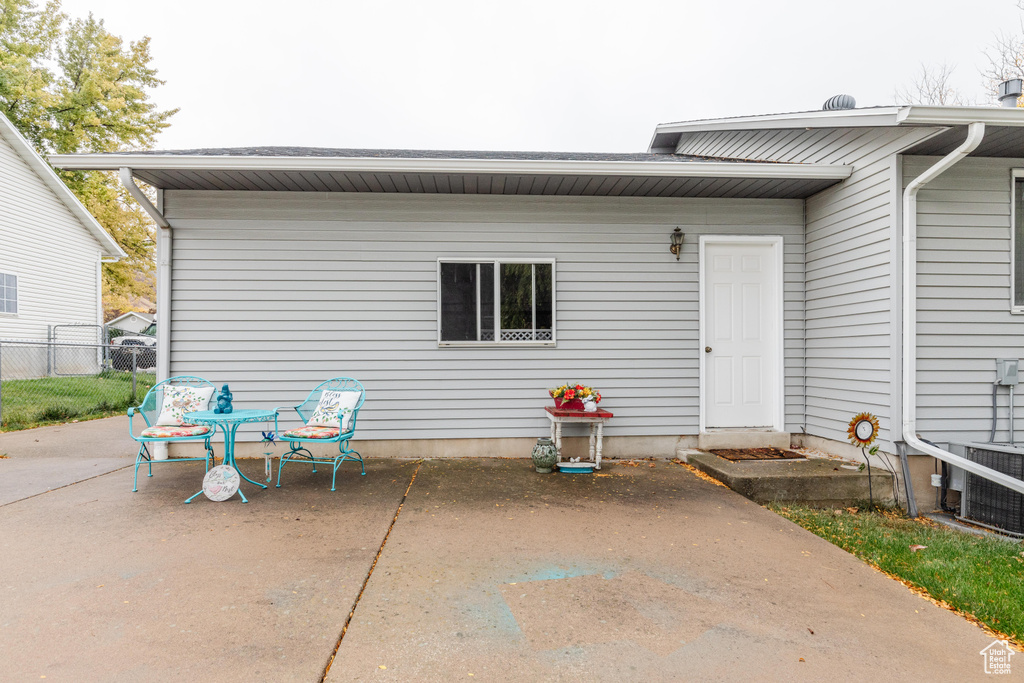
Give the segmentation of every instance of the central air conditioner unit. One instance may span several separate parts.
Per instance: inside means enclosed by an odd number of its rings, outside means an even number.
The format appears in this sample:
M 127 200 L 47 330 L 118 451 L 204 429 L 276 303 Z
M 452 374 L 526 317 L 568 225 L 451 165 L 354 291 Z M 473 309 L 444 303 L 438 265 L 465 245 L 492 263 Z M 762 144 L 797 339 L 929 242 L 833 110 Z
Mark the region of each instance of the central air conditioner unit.
M 961 494 L 961 507 L 959 517 L 965 521 L 981 525 L 1017 537 L 1024 537 L 1024 495 L 975 474 L 961 470 L 957 473 L 964 477 Z M 951 444 L 950 452 L 961 455 L 969 460 L 1017 479 L 1024 481 L 1024 449 L 996 444 L 978 443 Z

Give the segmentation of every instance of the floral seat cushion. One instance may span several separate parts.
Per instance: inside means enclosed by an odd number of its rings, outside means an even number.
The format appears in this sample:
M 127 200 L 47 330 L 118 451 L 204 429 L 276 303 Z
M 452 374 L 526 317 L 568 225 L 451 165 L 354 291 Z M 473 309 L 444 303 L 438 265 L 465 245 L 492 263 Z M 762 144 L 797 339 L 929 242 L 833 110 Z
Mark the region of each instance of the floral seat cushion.
M 210 431 L 210 427 L 203 425 L 158 425 L 142 430 L 141 437 L 154 438 L 175 438 L 196 436 L 200 436 L 206 434 Z
M 298 439 L 328 439 L 336 437 L 341 433 L 338 427 L 311 426 L 307 425 L 302 427 L 284 432 L 283 437 Z

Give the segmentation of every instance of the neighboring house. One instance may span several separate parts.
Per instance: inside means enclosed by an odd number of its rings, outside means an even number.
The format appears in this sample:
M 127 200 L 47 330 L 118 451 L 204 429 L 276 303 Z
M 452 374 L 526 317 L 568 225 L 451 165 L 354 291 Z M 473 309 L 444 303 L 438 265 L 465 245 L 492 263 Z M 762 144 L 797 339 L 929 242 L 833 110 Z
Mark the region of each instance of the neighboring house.
M 126 255 L 114 241 L 6 118 L 0 113 L 0 340 L 47 340 L 50 326 L 68 324 L 102 325 L 101 261 L 120 259 Z M 98 333 L 94 329 L 91 337 L 98 341 Z
M 719 429 L 788 431 L 822 447 L 844 441 L 851 416 L 869 410 L 881 420 L 881 448 L 892 453 L 897 440 L 942 458 L 950 454 L 917 441 L 916 431 L 932 441 L 988 438 L 994 359 L 1020 356 L 1024 307 L 1024 240 L 1014 237 L 1024 213 L 1024 110 L 907 106 L 808 112 L 658 125 L 647 154 L 440 152 L 303 148 L 211 149 L 54 157 L 65 168 L 119 169 L 131 190 L 133 176 L 159 189 L 160 254 L 158 304 L 162 316 L 159 374 L 193 373 L 231 384 L 237 404 L 266 407 L 299 400 L 317 381 L 336 375 L 353 375 L 367 384 L 367 405 L 358 425 L 368 453 L 523 454 L 548 425 L 542 414 L 547 388 L 575 379 L 600 389 L 615 417 L 606 431 L 606 453 L 667 454 Z M 915 194 L 914 180 L 969 138 L 977 147 Z M 668 248 L 676 226 L 685 236 L 678 259 Z M 918 284 L 904 298 L 903 277 Z M 903 240 L 916 249 L 903 260 Z
M 134 311 L 130 311 L 111 320 L 106 323 L 108 327 L 123 331 L 139 333 L 149 327 L 152 323 L 154 318 L 154 314 L 142 313 Z

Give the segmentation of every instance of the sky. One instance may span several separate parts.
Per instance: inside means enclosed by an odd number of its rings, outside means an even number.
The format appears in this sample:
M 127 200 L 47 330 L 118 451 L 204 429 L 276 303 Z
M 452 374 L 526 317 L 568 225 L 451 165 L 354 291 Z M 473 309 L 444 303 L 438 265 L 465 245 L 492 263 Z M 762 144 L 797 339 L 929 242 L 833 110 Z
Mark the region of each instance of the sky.
M 909 85 L 923 65 L 954 64 L 953 84 L 970 98 L 984 100 L 984 53 L 998 33 L 1021 34 L 1023 13 L 1013 0 L 927 0 L 705 1 L 601 0 L 351 1 L 176 0 L 167 4 L 134 0 L 62 0 L 63 10 L 73 18 L 92 14 L 126 41 L 151 36 L 152 64 L 165 82 L 152 97 L 161 108 L 181 108 L 158 140 L 156 149 L 274 145 L 364 148 L 627 152 L 645 152 L 657 123 L 709 118 L 819 109 L 831 95 L 852 94 L 859 106 L 892 105 L 896 88 Z

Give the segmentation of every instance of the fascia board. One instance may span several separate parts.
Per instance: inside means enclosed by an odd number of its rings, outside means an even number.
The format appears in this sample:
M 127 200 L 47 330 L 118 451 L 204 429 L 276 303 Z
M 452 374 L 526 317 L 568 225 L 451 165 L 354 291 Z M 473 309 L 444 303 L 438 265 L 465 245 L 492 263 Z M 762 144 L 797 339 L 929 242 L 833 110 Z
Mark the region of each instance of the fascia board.
M 910 106 L 886 107 L 858 110 L 844 110 L 729 118 L 661 124 L 656 127 L 652 143 L 661 135 L 704 132 L 773 129 L 868 127 L 888 127 L 902 125 L 965 125 L 975 121 L 981 121 L 991 125 L 1024 126 L 1024 109 L 988 107 Z
M 307 157 L 253 157 L 108 154 L 86 155 L 54 155 L 49 158 L 55 166 L 71 170 L 115 170 L 125 167 L 133 170 L 194 171 L 304 171 L 394 173 L 504 174 L 519 175 L 592 175 L 599 176 L 800 179 L 846 179 L 852 171 L 850 167 L 838 165 L 723 162 L 626 162 L 604 161 L 434 159 Z
M 4 115 L 0 113 L 0 135 L 13 147 L 15 151 L 80 222 L 85 229 L 99 242 L 106 262 L 127 257 L 126 253 L 89 212 L 73 193 L 38 154 L 16 128 Z
M 655 128 L 655 137 L 661 134 L 772 129 L 870 127 L 898 125 L 899 106 L 858 110 L 843 110 L 728 118 L 674 123 L 660 124 Z
M 900 124 L 911 125 L 943 125 L 947 126 L 966 125 L 975 122 L 982 122 L 988 125 L 1003 126 L 1024 126 L 1024 109 L 1012 108 L 952 107 L 930 106 L 910 106 L 902 109 L 897 117 Z

